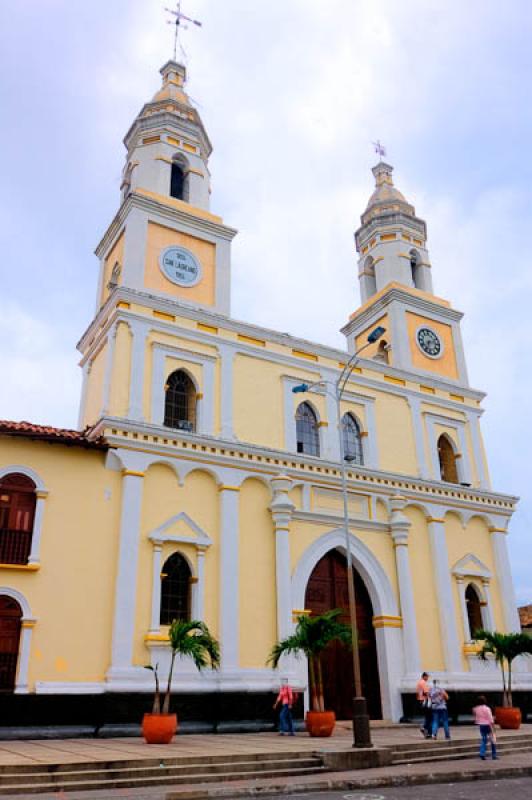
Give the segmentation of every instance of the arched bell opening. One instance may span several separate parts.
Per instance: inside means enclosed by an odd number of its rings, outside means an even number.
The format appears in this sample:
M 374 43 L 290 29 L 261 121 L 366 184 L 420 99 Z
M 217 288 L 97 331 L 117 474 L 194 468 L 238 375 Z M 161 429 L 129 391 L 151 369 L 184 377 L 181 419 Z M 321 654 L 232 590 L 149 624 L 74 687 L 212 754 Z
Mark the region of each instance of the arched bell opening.
M 345 556 L 338 549 L 332 549 L 319 560 L 310 576 L 305 593 L 305 609 L 315 614 L 320 614 L 335 608 L 340 608 L 343 612 L 339 620 L 350 625 L 347 576 L 347 562 Z M 375 632 L 373 626 L 373 606 L 367 589 L 359 573 L 353 568 L 356 604 L 356 615 L 361 671 L 362 689 L 367 701 L 369 716 L 374 719 L 382 718 L 380 683 Z M 354 693 L 353 658 L 349 649 L 335 642 L 326 649 L 323 656 L 324 695 L 326 708 L 335 712 L 337 719 L 351 719 Z

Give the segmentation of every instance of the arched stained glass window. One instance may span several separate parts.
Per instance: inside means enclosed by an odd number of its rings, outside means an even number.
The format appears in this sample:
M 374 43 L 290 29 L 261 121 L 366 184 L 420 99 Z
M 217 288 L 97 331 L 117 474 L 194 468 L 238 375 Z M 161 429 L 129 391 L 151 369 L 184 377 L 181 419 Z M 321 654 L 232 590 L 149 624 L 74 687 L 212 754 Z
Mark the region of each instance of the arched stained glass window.
M 319 432 L 317 418 L 311 406 L 307 403 L 301 403 L 296 412 L 296 430 L 297 452 L 309 455 L 320 456 Z
M 170 375 L 165 390 L 165 404 L 164 425 L 171 428 L 175 428 L 190 431 L 194 431 L 196 427 L 196 391 L 192 381 L 185 371 L 181 370 L 177 370 Z
M 439 438 L 437 443 L 441 480 L 450 483 L 459 483 L 458 473 L 454 448 L 449 438 L 443 433 Z
M 342 419 L 343 442 L 344 456 L 345 460 L 356 464 L 363 465 L 363 454 L 361 433 L 359 424 L 352 414 L 346 412 Z
M 465 594 L 467 612 L 469 624 L 470 634 L 471 638 L 473 638 L 477 632 L 483 628 L 482 612 L 481 603 L 478 593 L 473 584 L 469 584 L 466 589 Z
M 190 620 L 190 594 L 191 572 L 186 559 L 179 553 L 174 553 L 165 563 L 162 570 L 160 624 L 165 625 L 170 625 L 174 619 Z

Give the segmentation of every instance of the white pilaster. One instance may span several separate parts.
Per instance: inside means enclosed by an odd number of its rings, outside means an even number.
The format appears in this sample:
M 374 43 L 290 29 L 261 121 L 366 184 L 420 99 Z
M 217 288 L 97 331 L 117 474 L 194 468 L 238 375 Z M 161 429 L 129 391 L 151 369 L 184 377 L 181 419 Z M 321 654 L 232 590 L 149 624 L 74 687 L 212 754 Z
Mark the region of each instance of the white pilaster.
M 421 412 L 421 399 L 410 394 L 406 396 L 410 407 L 416 454 L 416 459 L 418 466 L 418 473 L 421 478 L 426 479 L 430 479 L 430 472 L 427 465 L 425 451 L 425 444 L 423 426 L 423 420 Z
M 87 394 L 87 388 L 88 376 L 90 372 L 90 363 L 88 359 L 82 366 L 82 382 L 80 400 L 80 404 L 78 416 L 78 429 L 81 430 L 84 426 L 84 421 L 86 404 Z
M 193 588 L 192 609 L 193 618 L 202 621 L 204 620 L 205 573 L 205 558 L 206 548 L 197 546 L 197 582 Z
M 158 541 L 153 541 L 152 568 L 152 600 L 151 613 L 150 634 L 157 634 L 160 630 L 161 581 L 161 569 L 162 547 L 162 542 Z
M 408 519 L 402 512 L 406 502 L 404 497 L 397 495 L 391 498 L 390 505 L 391 509 L 390 528 L 394 546 L 399 589 L 401 613 L 402 619 L 405 664 L 407 675 L 416 676 L 420 670 L 420 657 L 414 596 L 413 591 L 408 549 L 408 537 L 411 524 Z
M 286 476 L 281 475 L 271 480 L 273 498 L 270 508 L 275 528 L 276 562 L 276 589 L 277 611 L 277 639 L 282 639 L 288 636 L 292 630 L 290 555 L 289 529 L 291 516 L 294 506 L 290 500 L 288 494 L 292 486 L 292 481 Z
M 35 510 L 33 530 L 31 542 L 31 548 L 28 559 L 28 564 L 40 564 L 40 550 L 42 534 L 42 530 L 44 510 L 44 504 L 49 491 L 44 490 L 36 490 L 36 505 Z
M 113 619 L 112 652 L 112 660 L 109 676 L 131 667 L 133 647 L 138 556 L 143 482 L 144 473 L 125 469 L 123 473 L 122 486 L 122 498 L 118 563 L 115 591 L 115 603 Z
M 447 672 L 456 673 L 462 671 L 462 664 L 458 641 L 458 636 L 456 627 L 455 610 L 445 533 L 444 518 L 430 517 L 428 521 L 429 536 L 437 604 L 439 615 L 440 628 L 445 667 Z
M 363 443 L 364 453 L 364 462 L 367 467 L 374 469 L 379 469 L 379 460 L 377 440 L 377 429 L 375 413 L 375 405 L 374 401 L 367 401 L 365 405 L 366 422 L 368 435 Z
M 486 578 L 482 578 L 482 584 L 485 604 L 482 608 L 483 625 L 486 630 L 491 631 L 495 631 L 490 585 L 490 580 Z
M 507 530 L 494 527 L 490 529 L 492 545 L 496 569 L 496 575 L 499 587 L 499 595 L 502 608 L 504 625 L 507 632 L 520 632 L 521 629 L 515 596 L 507 548 L 506 540 Z
M 16 680 L 14 694 L 29 694 L 29 689 L 28 676 L 32 634 L 36 620 L 23 617 L 21 623 L 21 629 L 19 647 L 19 653 Z
M 479 488 L 490 490 L 490 484 L 486 469 L 481 442 L 480 429 L 480 423 L 479 414 L 469 411 L 468 410 L 467 414 L 475 463 L 479 482 Z
M 146 349 L 146 339 L 147 331 L 144 325 L 135 322 L 131 327 L 132 336 L 131 351 L 131 369 L 130 378 L 128 418 L 134 420 L 143 421 L 143 397 Z
M 239 662 L 239 496 L 240 488 L 233 486 L 223 485 L 219 487 L 220 503 L 221 536 L 220 549 L 220 632 L 222 671 L 237 671 Z
M 116 339 L 118 326 L 115 323 L 108 332 L 107 341 L 107 347 L 105 369 L 104 376 L 103 395 L 101 415 L 104 416 L 109 413 L 109 408 L 113 373 L 115 348 L 116 344 Z
M 469 627 L 469 619 L 467 611 L 467 606 L 465 594 L 465 581 L 463 576 L 455 576 L 456 578 L 457 588 L 459 596 L 461 616 L 463 629 L 463 639 L 465 643 L 469 642 L 471 639 L 471 633 Z
M 235 348 L 220 343 L 219 347 L 221 363 L 220 369 L 221 387 L 221 427 L 220 434 L 223 439 L 234 439 L 233 418 L 233 365 L 235 354 Z

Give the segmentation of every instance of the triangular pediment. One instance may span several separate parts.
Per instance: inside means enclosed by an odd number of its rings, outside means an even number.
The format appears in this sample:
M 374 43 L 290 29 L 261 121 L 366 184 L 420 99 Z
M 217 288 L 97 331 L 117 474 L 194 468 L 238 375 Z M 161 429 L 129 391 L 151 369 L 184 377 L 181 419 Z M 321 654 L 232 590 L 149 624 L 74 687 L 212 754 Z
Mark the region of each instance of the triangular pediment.
M 208 547 L 212 544 L 212 540 L 204 530 L 185 512 L 181 512 L 170 518 L 148 535 L 151 541 L 164 543 L 165 542 L 187 543 L 202 547 Z
M 456 562 L 452 569 L 452 573 L 457 576 L 468 577 L 475 577 L 489 579 L 491 578 L 491 572 L 485 564 L 477 557 L 471 553 L 469 553 Z

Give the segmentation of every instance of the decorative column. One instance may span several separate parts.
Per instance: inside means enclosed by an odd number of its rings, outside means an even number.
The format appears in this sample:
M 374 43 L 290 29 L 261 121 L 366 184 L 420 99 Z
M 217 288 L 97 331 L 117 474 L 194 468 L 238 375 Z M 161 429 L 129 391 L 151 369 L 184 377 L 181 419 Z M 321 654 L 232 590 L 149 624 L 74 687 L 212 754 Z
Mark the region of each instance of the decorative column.
M 322 454 L 326 459 L 337 462 L 340 461 L 340 457 L 338 427 L 340 423 L 337 407 L 336 399 L 334 393 L 336 389 L 336 375 L 333 371 L 323 370 L 322 374 L 325 382 L 327 391 L 325 392 L 327 426 L 324 426 L 323 433 L 323 449 Z
M 507 528 L 490 527 L 490 532 L 496 570 L 496 575 L 499 587 L 499 595 L 502 608 L 504 625 L 507 632 L 520 632 L 521 628 L 517 608 L 506 542 Z
M 417 675 L 420 670 L 420 658 L 414 598 L 408 551 L 408 539 L 411 523 L 402 512 L 406 503 L 405 498 L 396 494 L 390 501 L 391 512 L 390 527 L 394 547 L 399 590 L 403 632 L 404 652 L 406 671 L 408 675 Z
M 144 379 L 146 352 L 146 330 L 144 326 L 136 323 L 130 325 L 132 337 L 131 350 L 131 366 L 130 375 L 129 398 L 128 418 L 134 420 L 143 421 L 143 399 Z
M 233 365 L 235 353 L 234 348 L 220 343 L 219 348 L 221 360 L 221 394 L 220 398 L 221 416 L 221 425 L 220 434 L 223 439 L 234 439 L 233 420 Z
M 78 429 L 83 430 L 87 396 L 87 385 L 91 367 L 89 359 L 83 364 L 82 371 L 82 384 L 80 396 L 80 403 L 78 417 Z
M 445 668 L 448 673 L 462 672 L 462 660 L 460 654 L 456 624 L 454 602 L 445 535 L 444 518 L 430 517 L 428 521 L 429 536 L 437 604 L 438 609 Z
M 480 431 L 480 413 L 476 413 L 468 410 L 467 414 L 474 458 L 480 488 L 489 490 L 490 486 L 484 459 Z
M 103 397 L 101 415 L 104 416 L 109 412 L 110 399 L 114 364 L 114 357 L 116 344 L 116 340 L 118 328 L 117 323 L 110 328 L 107 337 L 107 348 L 104 380 Z
M 194 595 L 193 598 L 193 614 L 195 619 L 204 620 L 204 596 L 205 580 L 204 576 L 206 547 L 197 546 L 197 575 Z
M 237 671 L 239 662 L 239 509 L 239 496 L 240 488 L 235 486 L 219 485 L 220 501 L 221 538 L 220 545 L 220 621 L 221 665 L 223 671 Z
M 28 564 L 40 564 L 40 549 L 42 534 L 42 529 L 45 499 L 48 495 L 48 490 L 36 490 L 36 503 L 32 536 L 31 543 L 31 548 L 28 559 Z
M 421 412 L 421 398 L 408 394 L 407 399 L 410 408 L 416 455 L 419 476 L 424 479 L 430 479 L 430 473 L 426 462 L 425 443 L 423 428 L 423 418 Z
M 29 694 L 28 675 L 32 633 L 36 623 L 36 619 L 23 617 L 21 621 L 21 629 L 16 683 L 14 693 L 17 694 Z
M 149 634 L 158 634 L 160 631 L 160 616 L 161 594 L 162 541 L 158 540 L 153 540 L 152 573 L 152 595 L 151 618 Z
M 111 677 L 119 676 L 122 671 L 130 668 L 132 663 L 135 616 L 138 558 L 142 494 L 144 472 L 123 469 L 122 498 L 117 576 L 116 580 L 112 643 L 112 659 L 109 673 Z
M 485 629 L 489 631 L 494 631 L 495 629 L 493 617 L 491 596 L 490 587 L 490 578 L 481 578 L 484 597 L 484 601 L 482 609 L 483 613 L 483 624 Z
M 292 632 L 291 584 L 289 531 L 291 516 L 295 507 L 289 498 L 288 493 L 292 487 L 292 481 L 287 476 L 279 475 L 271 480 L 273 498 L 270 508 L 275 529 L 276 565 L 277 635 L 278 639 L 283 639 Z
M 461 614 L 463 627 L 464 643 L 470 642 L 471 638 L 469 626 L 469 619 L 467 611 L 467 605 L 465 595 L 465 580 L 463 575 L 455 575 L 459 597 Z

